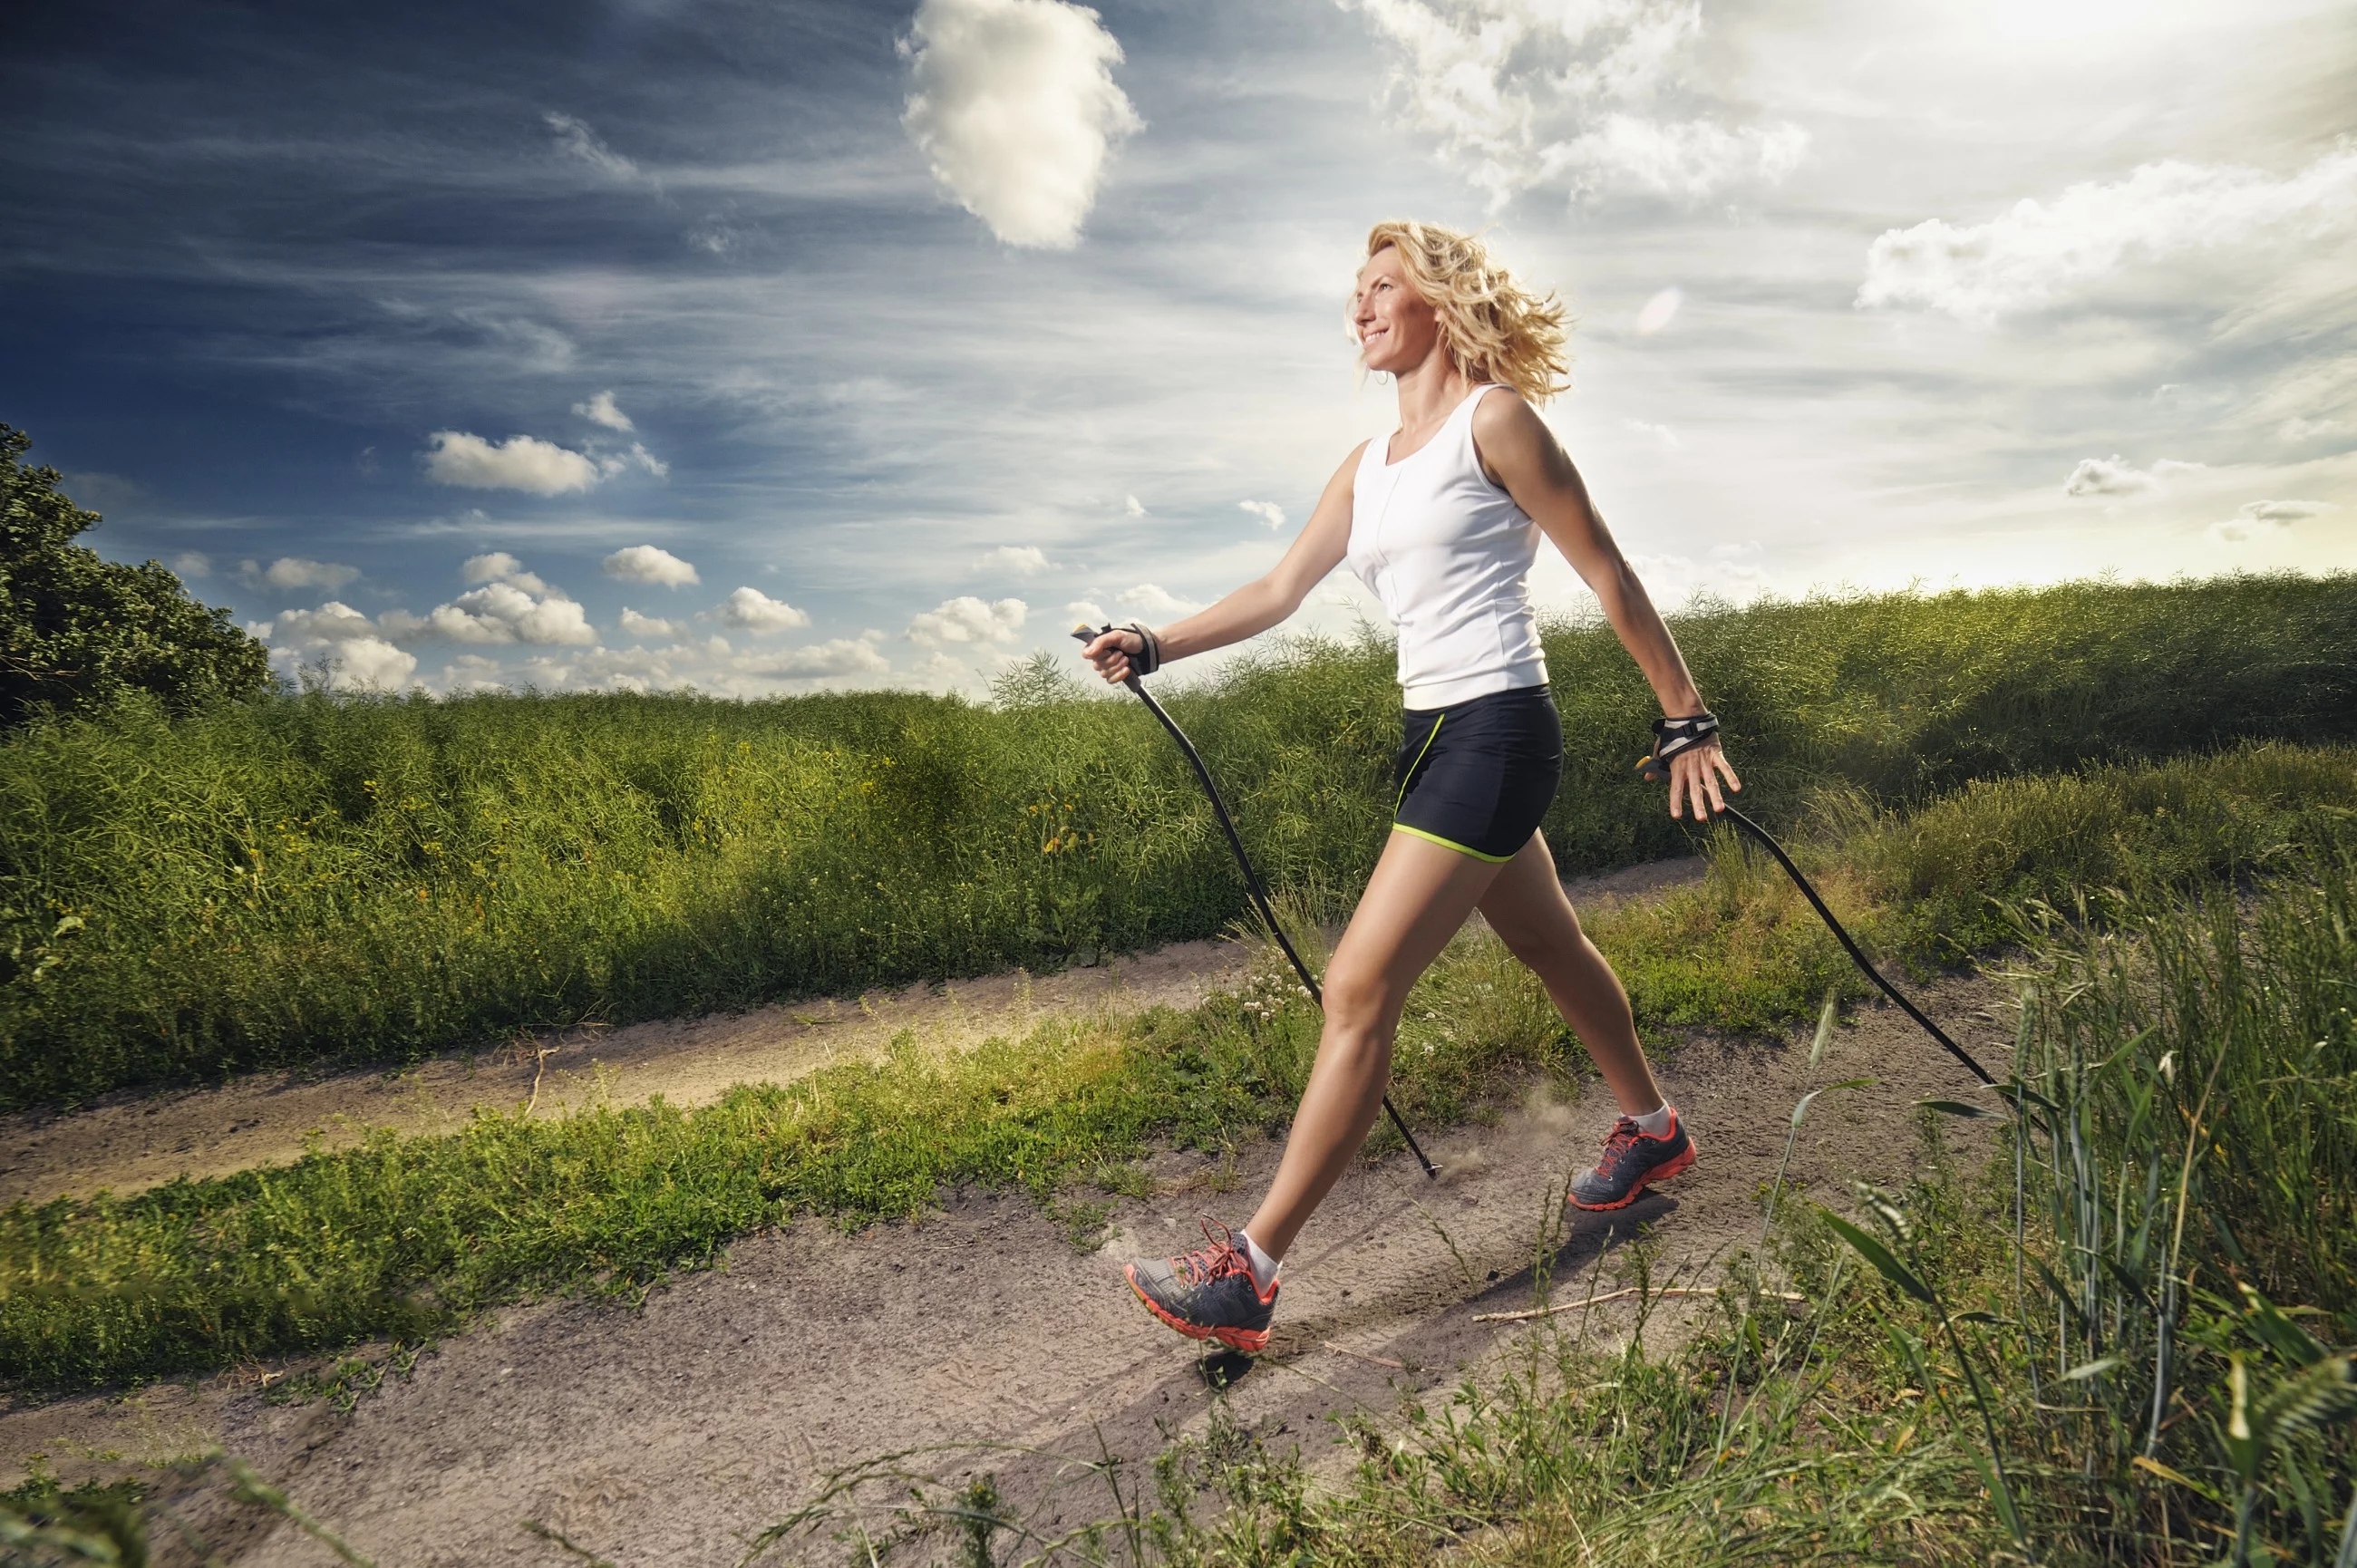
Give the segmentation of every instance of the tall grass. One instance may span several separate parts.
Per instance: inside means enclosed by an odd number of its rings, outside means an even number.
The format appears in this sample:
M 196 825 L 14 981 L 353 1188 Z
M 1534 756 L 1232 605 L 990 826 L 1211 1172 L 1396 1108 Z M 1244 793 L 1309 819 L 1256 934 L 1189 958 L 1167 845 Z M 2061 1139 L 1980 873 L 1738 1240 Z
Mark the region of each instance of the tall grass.
M 2016 1076 L 1981 1105 L 1927 1103 L 1921 1175 L 1900 1194 L 1862 1188 L 1832 1209 L 1770 1197 L 1775 1269 L 1806 1301 L 1792 1308 L 1739 1260 L 1719 1294 L 1718 1316 L 1667 1354 L 1647 1349 L 1647 1310 L 1619 1350 L 1590 1340 L 1579 1304 L 1598 1281 L 1554 1293 L 1559 1313 L 1514 1359 L 1440 1395 L 1344 1423 L 1361 1457 L 1339 1483 L 1316 1481 L 1296 1449 L 1269 1446 L 1217 1403 L 1207 1428 L 1166 1446 L 1148 1480 L 1100 1454 L 1062 1460 L 1066 1515 L 1074 1486 L 1096 1487 L 1100 1518 L 1051 1530 L 1007 1506 L 987 1466 L 1040 1461 L 984 1445 L 849 1466 L 755 1543 L 747 1562 L 859 1560 L 961 1543 L 970 1563 L 1172 1564 L 1172 1568 L 1374 1568 L 1436 1561 L 1467 1564 L 2010 1563 L 2345 1567 L 2357 1560 L 2357 840 L 2300 853 L 2263 889 L 2173 889 L 2158 878 L 2118 898 L 2104 929 L 2018 912 L 2033 929 Z M 1959 1171 L 1939 1132 L 1950 1115 L 2004 1115 L 2023 1111 L 1979 1174 Z M 1656 1281 L 1641 1243 L 1620 1271 L 1651 1308 Z
M 1042 1027 L 1028 1036 L 939 1057 L 903 1047 L 878 1063 L 842 1063 L 787 1086 L 746 1086 L 708 1108 L 597 1107 L 557 1120 L 486 1111 L 452 1136 L 379 1134 L 362 1146 L 218 1180 L 0 1211 L 0 1380 L 29 1388 L 82 1386 L 451 1327 L 484 1304 L 549 1289 L 640 1291 L 673 1269 L 700 1267 L 746 1230 L 813 1214 L 853 1225 L 919 1213 L 961 1183 L 1022 1187 L 1085 1228 L 1103 1192 L 1127 1190 L 1149 1139 L 1214 1149 L 1283 1123 L 1304 1084 L 1318 1031 L 1314 1011 L 1266 953 L 1252 984 L 1189 1011 Z M 1857 987 L 1845 958 L 1778 873 L 1723 839 L 1703 884 L 1597 918 L 1590 929 L 1626 981 L 1641 1026 L 1773 1027 L 1815 1013 L 1825 995 Z M 2314 796 L 2357 797 L 2357 750 L 2261 747 L 2203 759 L 2093 770 L 2072 780 L 2024 780 L 1932 803 L 1926 815 L 1970 803 L 1959 830 L 1975 842 L 2018 836 L 2059 797 L 2167 795 L 2206 831 L 2150 844 L 2122 834 L 2051 841 L 2049 851 L 2164 890 L 2190 866 L 2231 874 L 2241 846 L 2333 831 Z M 1577 1077 L 1563 1026 L 1534 979 L 1492 937 L 1464 934 L 1412 993 L 1399 1039 L 1394 1096 L 1412 1118 L 1453 1121 L 1497 1085 L 1540 1071 Z M 1812 852 L 1837 906 L 1860 931 L 1903 939 L 1911 898 L 1967 908 L 1967 887 L 1940 879 L 1984 870 L 1976 858 L 1927 860 L 1911 815 L 1836 819 Z M 1853 858 L 1886 880 L 1838 869 Z
M 1243 909 L 1243 892 L 1191 779 L 1135 703 L 1086 699 L 1047 669 L 1012 677 L 993 706 L 899 693 L 728 703 L 679 696 L 477 696 L 441 702 L 292 696 L 171 720 L 144 709 L 22 728 L 0 741 L 0 1107 L 74 1099 L 123 1085 L 316 1059 L 404 1059 L 526 1028 L 640 1018 L 1213 934 Z M 2209 749 L 2240 739 L 2357 737 L 2357 581 L 2343 576 L 1813 599 L 1686 615 L 1677 630 L 1763 811 L 1789 821 L 1813 792 L 1839 783 L 1878 803 L 1914 801 L 1973 779 Z M 1349 901 L 1383 842 L 1397 703 L 1388 643 L 1287 645 L 1172 699 L 1222 777 L 1264 871 L 1335 913 Z M 1598 867 L 1683 850 L 1684 834 L 1627 775 L 1652 713 L 1649 693 L 1606 628 L 1555 626 L 1546 646 L 1567 735 L 1566 780 L 1545 829 L 1566 870 Z

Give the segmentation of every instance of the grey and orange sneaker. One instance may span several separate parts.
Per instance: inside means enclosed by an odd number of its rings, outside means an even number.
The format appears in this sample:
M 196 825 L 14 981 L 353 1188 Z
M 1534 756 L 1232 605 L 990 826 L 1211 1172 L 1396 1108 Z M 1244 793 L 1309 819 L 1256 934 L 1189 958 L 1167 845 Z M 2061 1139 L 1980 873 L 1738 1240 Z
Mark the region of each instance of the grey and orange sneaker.
M 1588 1210 L 1616 1210 L 1632 1202 L 1649 1184 L 1678 1175 L 1693 1165 L 1695 1149 L 1674 1108 L 1669 1131 L 1658 1136 L 1645 1133 L 1633 1119 L 1623 1115 L 1615 1124 L 1597 1166 L 1573 1179 L 1566 1197 L 1571 1206 Z
M 1271 1337 L 1269 1326 L 1280 1283 L 1273 1280 L 1265 1296 L 1255 1285 L 1247 1256 L 1232 1231 L 1207 1219 L 1203 1225 L 1207 1245 L 1168 1260 L 1139 1260 L 1125 1266 L 1125 1274 L 1136 1296 L 1160 1321 L 1189 1338 L 1213 1340 L 1246 1354 L 1264 1352 Z

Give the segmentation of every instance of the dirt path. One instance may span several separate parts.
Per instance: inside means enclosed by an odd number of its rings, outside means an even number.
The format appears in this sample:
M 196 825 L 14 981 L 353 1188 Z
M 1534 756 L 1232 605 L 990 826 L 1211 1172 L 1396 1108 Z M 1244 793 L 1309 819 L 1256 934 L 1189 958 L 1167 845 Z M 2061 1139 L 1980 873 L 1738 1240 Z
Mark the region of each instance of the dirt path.
M 1118 1278 L 1125 1256 L 1185 1247 L 1202 1211 L 1239 1219 L 1275 1161 L 1273 1142 L 1242 1151 L 1227 1192 L 1206 1160 L 1164 1155 L 1153 1197 L 1121 1205 L 1114 1243 L 1082 1257 L 1023 1198 L 965 1195 L 922 1226 L 884 1225 L 851 1237 L 813 1222 L 737 1243 L 725 1269 L 686 1277 L 639 1308 L 567 1301 L 519 1308 L 445 1347 L 352 1411 L 267 1405 L 248 1376 L 0 1414 L 0 1455 L 40 1450 L 69 1477 L 217 1442 L 247 1457 L 386 1568 L 568 1561 L 520 1526 L 536 1519 L 623 1567 L 735 1563 L 753 1532 L 791 1512 L 824 1472 L 851 1459 L 922 1444 L 986 1439 L 1093 1454 L 1098 1432 L 1116 1453 L 1145 1456 L 1159 1444 L 1158 1426 L 1202 1420 L 1209 1400 L 1193 1348 L 1147 1318 Z M 1330 1455 L 1320 1417 L 1341 1409 L 1388 1416 L 1401 1391 L 1450 1380 L 1518 1332 L 1472 1321 L 1478 1313 L 1524 1306 L 1549 1188 L 1591 1158 L 1611 1115 L 1600 1094 L 1571 1107 L 1537 1101 L 1430 1140 L 1445 1178 L 1428 1186 L 1404 1156 L 1359 1166 L 1339 1188 L 1289 1258 L 1275 1344 L 1232 1394 L 1238 1415 Z M 1663 1063 L 1663 1079 L 1694 1127 L 1702 1157 L 1694 1171 L 1619 1216 L 1577 1218 L 1553 1264 L 1557 1280 L 1581 1278 L 1640 1221 L 1653 1226 L 1663 1267 L 1701 1271 L 1757 1235 L 1760 1191 L 1774 1172 L 1791 1105 L 1809 1087 L 1856 1075 L 1878 1083 L 1818 1101 L 1793 1161 L 1792 1180 L 1830 1196 L 1850 1178 L 1899 1179 L 1914 1157 L 1911 1102 L 1928 1094 L 1962 1097 L 1972 1081 L 1893 1008 L 1870 1007 L 1811 1070 L 1804 1044 L 1739 1043 L 1700 1033 Z M 1999 985 L 1961 978 L 1925 989 L 1925 1007 L 2001 1070 L 2012 1032 Z M 246 1540 L 230 1560 L 256 1568 L 323 1563 L 321 1549 L 285 1526 Z M 1598 1334 L 1626 1333 L 1621 1307 L 1599 1307 Z M 1016 1492 L 1038 1489 L 1016 1465 Z
M 1198 940 L 1037 977 L 1019 970 L 975 979 L 616 1028 L 571 1030 L 472 1054 L 441 1056 L 399 1072 L 257 1072 L 221 1087 L 124 1092 L 72 1112 L 39 1111 L 0 1116 L 0 1205 L 112 1191 L 124 1196 L 184 1176 L 199 1179 L 295 1160 L 313 1143 L 329 1150 L 357 1143 L 371 1126 L 414 1133 L 453 1127 L 479 1105 L 557 1114 L 597 1095 L 623 1105 L 660 1097 L 683 1108 L 707 1103 L 741 1082 L 788 1081 L 829 1062 L 880 1053 L 902 1031 L 944 1051 L 1028 1030 L 1049 1018 L 1094 1011 L 1136 1012 L 1159 1004 L 1182 1008 L 1243 981 L 1250 955 L 1238 943 Z M 1690 859 L 1651 863 L 1566 884 L 1582 907 L 1654 893 L 1700 877 L 1703 863 Z

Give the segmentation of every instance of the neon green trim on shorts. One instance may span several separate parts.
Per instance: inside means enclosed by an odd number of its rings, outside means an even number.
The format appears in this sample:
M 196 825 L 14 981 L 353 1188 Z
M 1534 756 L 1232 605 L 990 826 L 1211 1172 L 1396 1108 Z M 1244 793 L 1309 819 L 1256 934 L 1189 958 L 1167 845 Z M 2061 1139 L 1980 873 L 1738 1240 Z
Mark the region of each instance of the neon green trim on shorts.
M 1403 777 L 1403 781 L 1395 800 L 1394 808 L 1395 816 L 1404 804 L 1406 790 L 1415 779 L 1416 769 L 1428 753 L 1445 721 L 1445 713 L 1436 719 L 1424 745 L 1419 750 L 1415 760 Z
M 1395 821 L 1392 825 L 1394 832 L 1411 835 L 1489 864 L 1501 865 L 1512 860 L 1513 856 L 1490 854 L 1423 830 Z

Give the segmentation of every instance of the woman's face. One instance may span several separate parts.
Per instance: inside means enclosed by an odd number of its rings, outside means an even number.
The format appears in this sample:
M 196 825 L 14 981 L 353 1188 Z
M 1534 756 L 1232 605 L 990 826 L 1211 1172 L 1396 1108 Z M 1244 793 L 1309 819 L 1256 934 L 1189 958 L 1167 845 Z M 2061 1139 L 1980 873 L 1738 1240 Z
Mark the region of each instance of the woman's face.
M 1441 333 L 1436 311 L 1411 285 L 1395 249 L 1388 246 L 1369 259 L 1361 270 L 1352 303 L 1351 321 L 1361 347 L 1364 364 L 1372 371 L 1399 373 L 1426 360 Z

